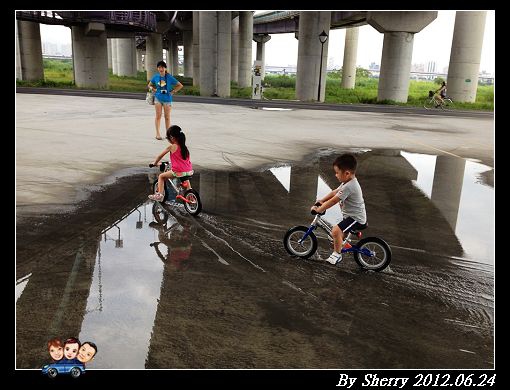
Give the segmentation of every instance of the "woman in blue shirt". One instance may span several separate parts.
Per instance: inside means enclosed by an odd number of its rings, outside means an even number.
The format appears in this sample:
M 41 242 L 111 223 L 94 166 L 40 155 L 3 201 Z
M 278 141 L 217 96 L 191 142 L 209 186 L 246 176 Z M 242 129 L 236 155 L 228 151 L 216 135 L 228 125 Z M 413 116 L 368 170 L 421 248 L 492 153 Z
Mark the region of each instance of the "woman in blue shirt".
M 158 73 L 155 73 L 148 84 L 149 88 L 155 93 L 155 104 L 156 116 L 155 120 L 156 132 L 156 139 L 162 140 L 159 129 L 161 120 L 162 110 L 164 108 L 165 126 L 165 132 L 170 126 L 170 114 L 173 94 L 179 91 L 183 86 L 180 82 L 167 72 L 167 67 L 165 61 L 159 61 L 157 64 Z

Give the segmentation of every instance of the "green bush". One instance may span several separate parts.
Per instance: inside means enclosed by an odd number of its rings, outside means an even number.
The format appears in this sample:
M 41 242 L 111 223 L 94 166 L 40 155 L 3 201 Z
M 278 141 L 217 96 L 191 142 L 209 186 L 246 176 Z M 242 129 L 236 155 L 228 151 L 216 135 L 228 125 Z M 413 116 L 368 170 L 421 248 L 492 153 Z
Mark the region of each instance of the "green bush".
M 263 85 L 268 86 L 272 88 L 295 88 L 296 78 L 295 76 L 281 75 L 266 75 L 264 81 Z
M 192 77 L 188 77 L 182 76 L 176 75 L 178 76 L 174 76 L 177 80 L 183 84 L 183 86 L 192 86 L 193 84 L 193 79 Z

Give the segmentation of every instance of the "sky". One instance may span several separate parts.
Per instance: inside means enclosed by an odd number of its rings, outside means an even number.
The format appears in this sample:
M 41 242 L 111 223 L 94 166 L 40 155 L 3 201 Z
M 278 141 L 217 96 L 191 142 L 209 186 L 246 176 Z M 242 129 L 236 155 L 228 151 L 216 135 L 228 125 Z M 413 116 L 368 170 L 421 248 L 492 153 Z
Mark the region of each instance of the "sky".
M 437 65 L 437 71 L 442 72 L 443 68 L 448 66 L 455 19 L 455 11 L 438 11 L 438 17 L 414 37 L 414 42 L 412 64 L 426 64 L 430 61 L 435 61 Z M 298 41 L 294 38 L 294 34 L 273 34 L 271 40 L 266 43 L 265 53 L 266 57 L 266 65 L 273 66 L 289 66 L 297 64 Z M 378 32 L 370 25 L 361 26 L 359 31 L 357 65 L 366 68 L 373 62 L 379 64 L 381 59 L 383 40 L 384 35 Z M 494 75 L 495 67 L 495 10 L 489 10 L 487 14 L 481 60 L 480 71 L 484 70 Z M 330 30 L 328 54 L 328 68 L 338 68 L 342 67 L 345 33 L 345 29 Z M 43 41 L 63 44 L 71 44 L 71 36 L 69 28 L 61 26 L 41 25 L 41 37 Z M 252 41 L 253 57 L 255 60 L 256 43 Z M 256 14 L 265 11 L 255 11 Z

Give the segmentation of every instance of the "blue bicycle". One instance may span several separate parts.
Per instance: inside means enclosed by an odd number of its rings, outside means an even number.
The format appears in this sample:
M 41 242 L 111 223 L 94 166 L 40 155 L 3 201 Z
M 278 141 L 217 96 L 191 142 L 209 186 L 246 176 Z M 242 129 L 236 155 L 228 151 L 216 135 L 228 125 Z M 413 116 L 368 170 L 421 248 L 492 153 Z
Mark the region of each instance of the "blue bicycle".
M 392 253 L 390 247 L 383 239 L 376 237 L 368 237 L 361 239 L 362 233 L 358 230 L 351 230 L 344 239 L 342 245 L 341 254 L 352 253 L 357 264 L 364 269 L 378 272 L 383 270 L 391 263 Z M 325 231 L 330 242 L 333 243 L 332 230 L 332 226 L 320 217 L 326 213 L 318 213 L 313 210 L 311 212 L 315 217 L 310 226 L 296 226 L 288 230 L 283 239 L 285 249 L 290 254 L 302 258 L 308 258 L 316 252 L 318 247 L 318 241 L 314 232 L 318 227 Z M 359 239 L 355 244 L 351 244 L 353 235 Z

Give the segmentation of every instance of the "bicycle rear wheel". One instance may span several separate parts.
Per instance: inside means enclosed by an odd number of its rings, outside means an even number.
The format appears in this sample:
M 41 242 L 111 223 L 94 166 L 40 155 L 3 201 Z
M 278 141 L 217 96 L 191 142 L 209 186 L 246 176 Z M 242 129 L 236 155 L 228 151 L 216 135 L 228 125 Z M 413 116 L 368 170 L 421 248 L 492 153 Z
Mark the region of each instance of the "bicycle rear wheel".
M 454 104 L 452 100 L 448 98 L 445 98 L 441 107 L 442 109 L 446 111 L 453 110 L 454 108 Z
M 436 104 L 433 98 L 428 98 L 424 103 L 423 107 L 428 110 L 435 108 Z
M 389 245 L 382 239 L 375 237 L 368 237 L 359 241 L 356 246 L 359 250 L 354 252 L 354 259 L 361 268 L 378 272 L 381 271 L 387 267 L 391 261 L 392 255 Z
M 304 241 L 300 242 L 308 230 L 308 227 L 302 226 L 297 226 L 288 230 L 285 235 L 283 240 L 284 246 L 287 252 L 292 255 L 302 258 L 308 258 L 314 254 L 317 250 L 318 244 L 317 239 L 313 232 L 310 233 Z

